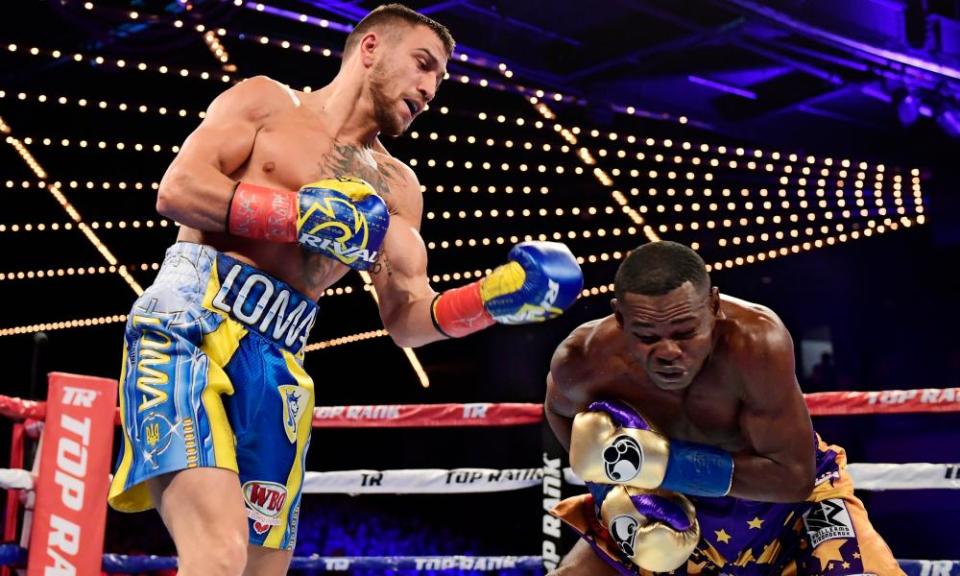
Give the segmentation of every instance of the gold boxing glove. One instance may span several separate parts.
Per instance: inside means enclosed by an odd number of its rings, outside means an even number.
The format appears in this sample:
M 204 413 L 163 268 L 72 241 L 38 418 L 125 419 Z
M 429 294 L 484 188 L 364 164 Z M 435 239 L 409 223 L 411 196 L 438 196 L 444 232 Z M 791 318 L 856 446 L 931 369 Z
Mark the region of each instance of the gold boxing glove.
M 660 488 L 684 494 L 713 497 L 725 496 L 729 492 L 733 477 L 733 457 L 727 452 L 711 446 L 668 439 L 650 426 L 644 418 L 631 407 L 621 402 L 598 401 L 591 404 L 588 409 L 575 417 L 571 433 L 570 462 L 574 473 L 585 481 L 606 484 L 625 485 L 646 489 Z
M 646 571 L 661 573 L 673 571 L 684 564 L 696 547 L 700 537 L 700 529 L 692 503 L 682 495 L 662 490 L 650 491 L 624 486 L 604 487 L 609 489 L 600 501 L 596 500 L 598 487 L 591 485 L 591 490 L 595 495 L 595 503 L 599 506 L 601 522 L 624 557 Z

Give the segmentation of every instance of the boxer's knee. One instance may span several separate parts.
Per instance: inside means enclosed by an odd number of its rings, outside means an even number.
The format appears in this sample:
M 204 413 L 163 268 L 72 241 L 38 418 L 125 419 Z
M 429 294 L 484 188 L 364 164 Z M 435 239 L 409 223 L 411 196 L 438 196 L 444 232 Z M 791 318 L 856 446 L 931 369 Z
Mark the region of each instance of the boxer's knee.
M 239 538 L 236 534 L 225 534 L 221 535 L 213 535 L 202 542 L 178 543 L 177 547 L 178 555 L 178 576 L 240 576 L 244 571 L 247 561 L 247 551 L 248 545 L 246 537 Z

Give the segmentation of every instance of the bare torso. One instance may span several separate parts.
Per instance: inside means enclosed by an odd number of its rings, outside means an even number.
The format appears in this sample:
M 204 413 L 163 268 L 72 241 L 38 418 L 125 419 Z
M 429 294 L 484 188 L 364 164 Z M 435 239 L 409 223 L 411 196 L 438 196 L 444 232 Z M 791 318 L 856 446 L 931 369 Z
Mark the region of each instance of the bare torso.
M 721 303 L 723 318 L 716 322 L 716 344 L 713 352 L 688 388 L 677 391 L 662 390 L 649 380 L 642 366 L 629 355 L 624 334 L 612 315 L 583 325 L 574 331 L 560 347 L 552 362 L 553 393 L 564 397 L 556 402 L 569 418 L 586 408 L 590 402 L 603 399 L 624 401 L 635 407 L 655 426 L 668 437 L 718 446 L 732 452 L 741 451 L 745 445 L 740 425 L 744 380 L 741 368 L 746 332 L 765 325 L 765 309 L 740 300 L 724 297 Z
M 281 189 L 296 190 L 305 184 L 328 178 L 350 176 L 361 178 L 371 184 L 386 202 L 391 214 L 396 213 L 397 199 L 394 191 L 399 190 L 406 168 L 378 145 L 379 150 L 372 150 L 353 143 L 340 143 L 329 133 L 318 115 L 305 105 L 295 106 L 291 99 L 288 105 L 264 119 L 247 162 L 229 176 L 233 179 Z M 315 300 L 329 287 L 345 275 L 349 268 L 327 257 L 307 252 L 296 244 L 282 244 L 251 240 L 218 232 L 202 231 L 182 226 L 178 239 L 208 245 L 248 263 L 288 283 Z M 282 86 L 277 85 L 277 98 L 284 98 Z

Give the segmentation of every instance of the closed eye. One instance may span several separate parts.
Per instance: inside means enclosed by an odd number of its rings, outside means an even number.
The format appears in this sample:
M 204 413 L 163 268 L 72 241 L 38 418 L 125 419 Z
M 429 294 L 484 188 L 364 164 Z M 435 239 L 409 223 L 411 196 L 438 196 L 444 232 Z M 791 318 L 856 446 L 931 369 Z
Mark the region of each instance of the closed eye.
M 640 342 L 648 345 L 657 343 L 661 338 L 658 336 L 642 335 L 634 333 L 635 336 Z M 687 340 L 693 338 L 696 334 L 696 330 L 673 334 L 670 338 L 676 341 L 683 340 Z

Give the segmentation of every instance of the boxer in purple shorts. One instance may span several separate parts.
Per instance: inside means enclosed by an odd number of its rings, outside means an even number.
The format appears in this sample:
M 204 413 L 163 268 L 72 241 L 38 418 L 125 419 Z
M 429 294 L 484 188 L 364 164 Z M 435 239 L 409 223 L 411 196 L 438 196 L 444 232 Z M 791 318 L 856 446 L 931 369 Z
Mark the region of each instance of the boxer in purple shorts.
M 568 448 L 573 471 L 587 483 L 588 494 L 563 500 L 553 511 L 583 537 L 549 576 L 643 575 L 661 573 L 748 576 L 772 575 L 849 576 L 862 574 L 903 575 L 889 548 L 874 530 L 846 472 L 845 452 L 816 438 L 795 374 L 793 342 L 781 320 L 768 308 L 719 294 L 712 285 L 703 260 L 691 248 L 672 242 L 654 242 L 631 251 L 617 271 L 612 315 L 578 327 L 558 348 L 552 360 L 545 404 L 546 416 L 557 437 Z

